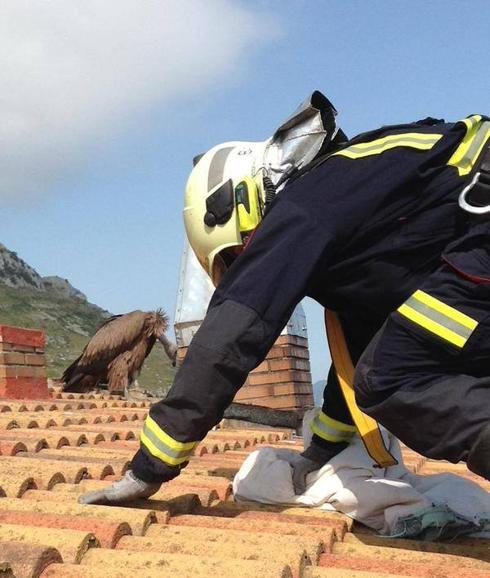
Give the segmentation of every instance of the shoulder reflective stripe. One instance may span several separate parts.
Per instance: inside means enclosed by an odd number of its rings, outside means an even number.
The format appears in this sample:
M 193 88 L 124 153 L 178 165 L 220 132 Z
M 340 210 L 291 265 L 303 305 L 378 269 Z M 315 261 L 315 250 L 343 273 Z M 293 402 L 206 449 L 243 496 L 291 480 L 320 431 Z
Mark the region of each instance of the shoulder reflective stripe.
M 479 115 L 475 115 L 462 121 L 466 126 L 467 131 L 465 136 L 449 160 L 448 165 L 456 167 L 460 176 L 464 176 L 470 173 L 485 144 L 490 138 L 490 121 L 481 122 L 483 118 Z
M 388 136 L 365 143 L 356 144 L 336 152 L 331 156 L 344 156 L 353 159 L 379 154 L 388 150 L 398 147 L 405 147 L 426 150 L 430 149 L 442 138 L 442 134 L 412 133 L 403 133 Z
M 189 460 L 193 450 L 198 442 L 179 442 L 171 437 L 162 430 L 150 416 L 147 416 L 141 435 L 141 442 L 148 450 L 152 455 L 165 462 L 171 465 L 178 465 Z
M 312 422 L 310 426 L 313 433 L 327 441 L 336 442 L 349 441 L 354 435 L 356 431 L 355 426 L 351 426 L 330 418 L 321 411 Z
M 449 342 L 462 349 L 478 324 L 478 322 L 457 310 L 447 305 L 422 291 L 417 291 L 401 306 L 398 308 L 398 312 L 413 322 L 442 339 Z

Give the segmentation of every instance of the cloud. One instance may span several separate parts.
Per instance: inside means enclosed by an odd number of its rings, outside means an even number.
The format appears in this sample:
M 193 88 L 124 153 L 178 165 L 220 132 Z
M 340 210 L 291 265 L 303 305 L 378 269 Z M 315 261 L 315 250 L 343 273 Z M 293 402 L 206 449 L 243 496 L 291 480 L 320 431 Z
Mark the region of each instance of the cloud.
M 267 33 L 267 25 L 263 14 L 256 13 L 246 4 L 228 0 L 4 0 L 0 3 L 0 201 L 24 199 L 46 194 L 62 175 L 76 167 L 95 143 L 152 107 L 164 105 L 176 98 L 199 92 L 211 83 L 225 77 Z

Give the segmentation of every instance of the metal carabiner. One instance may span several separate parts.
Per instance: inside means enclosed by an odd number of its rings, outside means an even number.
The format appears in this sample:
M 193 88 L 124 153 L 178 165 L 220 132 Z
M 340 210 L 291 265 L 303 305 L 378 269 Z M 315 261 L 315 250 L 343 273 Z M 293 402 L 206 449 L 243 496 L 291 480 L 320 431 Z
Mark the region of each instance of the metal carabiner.
M 461 192 L 459 196 L 458 202 L 460 207 L 464 210 L 468 212 L 473 214 L 480 215 L 485 214 L 490 212 L 490 204 L 482 206 L 477 206 L 473 205 L 466 200 L 467 196 L 475 185 L 477 185 L 480 179 L 481 173 L 479 170 L 474 176 L 472 180 Z

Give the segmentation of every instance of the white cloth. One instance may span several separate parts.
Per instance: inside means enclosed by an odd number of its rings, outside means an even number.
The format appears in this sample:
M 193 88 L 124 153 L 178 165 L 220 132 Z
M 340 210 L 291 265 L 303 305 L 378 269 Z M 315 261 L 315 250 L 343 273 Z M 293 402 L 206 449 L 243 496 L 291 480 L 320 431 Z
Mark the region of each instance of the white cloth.
M 294 492 L 292 478 L 292 467 L 299 456 L 299 452 L 287 449 L 265 448 L 253 452 L 245 461 L 234 479 L 233 486 L 235 499 L 256 501 L 268 504 L 280 504 L 303 505 L 341 512 L 386 535 L 392 535 L 399 531 L 399 521 L 404 518 L 422 512 L 435 506 L 441 506 L 469 521 L 482 526 L 490 517 L 490 494 L 471 481 L 450 473 L 423 476 L 410 473 L 404 465 L 398 440 L 384 429 L 383 434 L 387 447 L 398 461 L 398 465 L 384 469 L 373 467 L 373 461 L 365 450 L 360 438 L 356 437 L 350 445 L 319 470 L 308 475 L 306 492 L 298 497 Z M 317 410 L 312 410 L 305 418 L 303 432 L 310 432 L 309 425 Z M 306 448 L 312 437 L 307 434 L 304 439 Z

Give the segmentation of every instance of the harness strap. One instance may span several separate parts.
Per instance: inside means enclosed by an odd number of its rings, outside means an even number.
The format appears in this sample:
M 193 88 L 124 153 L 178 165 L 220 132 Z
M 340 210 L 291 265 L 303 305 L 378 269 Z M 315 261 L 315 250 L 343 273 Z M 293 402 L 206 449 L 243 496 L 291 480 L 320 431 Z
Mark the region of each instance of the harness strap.
M 354 367 L 347 346 L 341 324 L 336 314 L 330 310 L 325 310 L 325 321 L 328 343 L 332 359 L 341 389 L 353 420 L 368 453 L 378 466 L 384 468 L 395 465 L 398 463 L 386 447 L 377 422 L 372 418 L 361 411 L 356 403 L 353 385 L 354 377 Z

